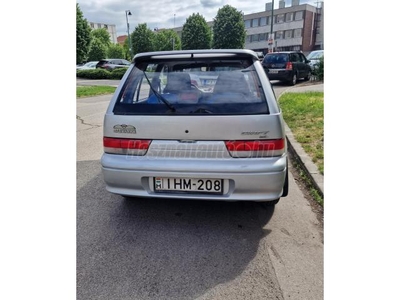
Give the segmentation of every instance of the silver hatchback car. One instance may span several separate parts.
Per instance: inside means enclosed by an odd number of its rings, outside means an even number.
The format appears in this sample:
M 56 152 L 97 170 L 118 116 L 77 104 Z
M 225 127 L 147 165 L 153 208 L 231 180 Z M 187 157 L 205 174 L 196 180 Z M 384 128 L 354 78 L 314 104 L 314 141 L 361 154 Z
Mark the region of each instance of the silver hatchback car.
M 191 50 L 141 53 L 136 55 L 111 100 L 104 119 L 104 152 L 101 161 L 106 188 L 109 192 L 128 197 L 141 197 L 241 201 L 258 201 L 273 205 L 288 194 L 288 156 L 282 114 L 268 79 L 256 53 L 250 50 Z

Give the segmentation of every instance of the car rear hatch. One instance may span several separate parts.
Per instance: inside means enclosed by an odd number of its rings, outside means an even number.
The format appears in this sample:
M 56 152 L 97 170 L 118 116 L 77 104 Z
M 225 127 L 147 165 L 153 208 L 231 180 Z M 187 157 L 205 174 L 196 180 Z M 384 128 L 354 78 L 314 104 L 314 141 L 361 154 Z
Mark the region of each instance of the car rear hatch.
M 271 113 L 267 99 L 272 93 L 266 95 L 254 64 L 257 58 L 250 55 L 239 56 L 229 55 L 214 57 L 203 56 L 193 57 L 157 58 L 138 60 L 122 84 L 110 105 L 104 120 L 104 152 L 111 154 L 146 157 L 150 159 L 157 159 L 162 163 L 170 163 L 174 159 L 188 159 L 188 169 L 192 160 L 204 159 L 209 165 L 212 160 L 239 158 L 260 158 L 281 156 L 285 149 L 284 131 L 280 112 Z M 191 71 L 201 78 L 208 78 L 207 84 L 199 87 L 191 86 Z
M 288 55 L 289 54 L 281 53 L 275 53 L 273 54 L 267 54 L 264 59 L 263 64 L 263 66 L 271 70 L 272 69 L 285 69 L 288 62 L 289 62 Z

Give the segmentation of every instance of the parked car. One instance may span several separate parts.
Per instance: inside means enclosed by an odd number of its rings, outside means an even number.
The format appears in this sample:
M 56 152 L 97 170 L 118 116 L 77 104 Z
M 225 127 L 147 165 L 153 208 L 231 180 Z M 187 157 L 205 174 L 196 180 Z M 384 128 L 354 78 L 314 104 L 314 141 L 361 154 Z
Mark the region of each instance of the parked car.
M 154 52 L 136 54 L 133 60 L 133 67 L 121 82 L 110 102 L 104 118 L 103 137 L 104 152 L 101 159 L 102 170 L 106 187 L 109 192 L 127 197 L 168 198 L 231 201 L 251 201 L 264 202 L 268 205 L 275 205 L 280 199 L 288 194 L 288 155 L 282 114 L 269 81 L 255 52 L 248 50 L 213 49 Z M 208 88 L 201 83 L 195 86 L 194 79 L 204 80 Z M 195 76 L 191 76 L 191 72 L 196 72 Z
M 131 64 L 132 63 L 124 59 L 102 59 L 97 63 L 96 68 L 100 68 L 105 69 L 109 71 L 111 71 L 117 68 L 128 68 Z
M 311 68 L 308 61 L 302 52 L 292 51 L 286 51 L 284 52 L 274 52 L 266 54 L 263 60 L 262 64 L 269 79 L 274 80 L 286 81 L 292 85 L 295 85 L 299 79 L 309 80 L 311 76 Z
M 94 69 L 95 69 L 98 62 L 99 61 L 90 61 L 92 62 L 88 62 L 82 65 L 76 67 L 77 70 Z
M 321 59 L 324 55 L 324 50 L 316 50 L 311 52 L 310 52 L 308 56 L 307 57 L 308 60 L 310 61 L 309 64 L 313 73 L 317 70 L 319 63 Z

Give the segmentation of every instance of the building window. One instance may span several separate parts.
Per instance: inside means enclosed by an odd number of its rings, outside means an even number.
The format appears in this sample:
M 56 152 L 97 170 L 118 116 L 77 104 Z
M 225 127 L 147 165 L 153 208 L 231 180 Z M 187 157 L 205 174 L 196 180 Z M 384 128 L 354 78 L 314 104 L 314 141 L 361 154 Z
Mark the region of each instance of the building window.
M 283 36 L 284 32 L 282 31 L 277 31 L 275 34 L 275 39 L 278 40 L 279 39 L 283 39 Z
M 295 20 L 297 21 L 298 20 L 302 20 L 303 18 L 303 11 L 297 11 L 295 14 Z
M 97 26 L 97 28 L 101 28 L 101 24 L 98 23 Z
M 252 27 L 258 27 L 259 25 L 259 20 L 257 17 L 256 19 L 252 19 Z
M 250 43 L 251 42 L 250 37 L 250 35 L 247 35 L 245 41 L 246 43 Z
M 267 34 L 265 33 L 261 33 L 259 36 L 259 41 L 265 41 L 267 36 Z
M 108 25 L 104 24 L 104 28 L 107 29 L 108 29 Z
M 287 30 L 289 31 L 285 31 L 285 39 L 289 39 L 293 37 L 293 30 Z
M 245 28 L 250 28 L 251 26 L 251 20 L 245 20 Z
M 288 22 L 293 21 L 294 15 L 293 13 L 287 13 L 286 16 L 286 22 Z
M 260 18 L 260 26 L 266 26 L 267 22 L 267 17 L 264 17 Z
M 293 37 L 296 38 L 301 37 L 302 35 L 302 29 L 300 28 L 296 29 L 294 29 Z
M 259 35 L 257 34 L 253 35 L 251 37 L 251 42 L 258 42 L 259 40 Z
M 284 23 L 285 16 L 284 14 L 280 14 L 278 15 L 277 15 L 276 19 L 276 23 Z

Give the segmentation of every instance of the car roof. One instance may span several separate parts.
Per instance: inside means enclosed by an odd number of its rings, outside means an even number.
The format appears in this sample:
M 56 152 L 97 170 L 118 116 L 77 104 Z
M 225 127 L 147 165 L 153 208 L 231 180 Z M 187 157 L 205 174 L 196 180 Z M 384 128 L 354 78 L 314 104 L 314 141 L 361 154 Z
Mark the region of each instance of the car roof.
M 190 56 L 197 55 L 201 57 L 209 55 L 212 56 L 216 56 L 225 55 L 229 56 L 231 55 L 246 56 L 254 58 L 258 60 L 259 59 L 257 55 L 254 51 L 246 49 L 205 49 L 203 50 L 187 50 L 165 51 L 149 52 L 136 54 L 133 59 L 133 61 L 155 58 L 165 57 L 178 58 L 185 58 L 185 57 L 189 58 Z
M 276 52 L 268 53 L 265 55 L 278 54 L 284 54 L 299 53 L 303 53 L 300 51 L 280 51 Z
M 119 58 L 108 58 L 106 59 L 102 59 L 99 61 L 106 61 L 119 60 L 123 60 Z

